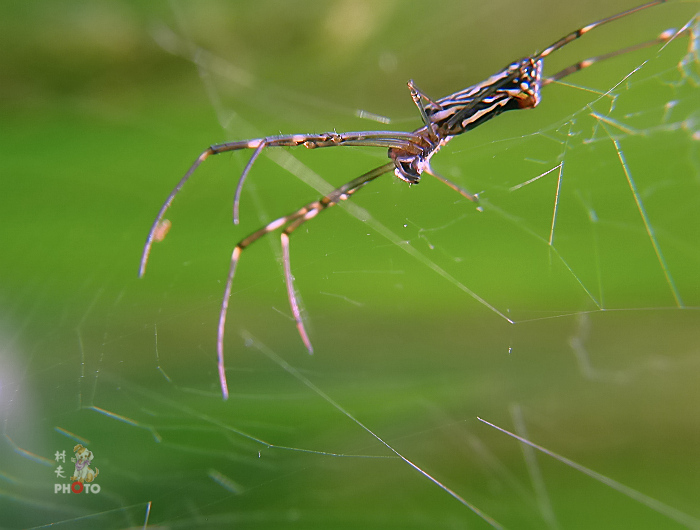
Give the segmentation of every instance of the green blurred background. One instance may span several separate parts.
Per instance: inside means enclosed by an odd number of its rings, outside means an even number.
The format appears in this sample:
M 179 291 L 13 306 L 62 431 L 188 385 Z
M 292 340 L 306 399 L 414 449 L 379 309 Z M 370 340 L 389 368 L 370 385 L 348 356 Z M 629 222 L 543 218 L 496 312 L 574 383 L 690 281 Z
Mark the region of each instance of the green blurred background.
M 293 234 L 292 264 L 316 354 L 306 354 L 290 316 L 275 234 L 244 252 L 234 286 L 226 338 L 230 400 L 222 401 L 216 371 L 216 325 L 231 249 L 242 236 L 320 195 L 303 180 L 339 185 L 386 161 L 383 149 L 280 150 L 258 161 L 245 186 L 240 226 L 231 224 L 232 192 L 249 153 L 224 154 L 206 161 L 167 214 L 174 225 L 165 241 L 154 246 L 146 278 L 137 279 L 138 260 L 149 225 L 168 192 L 199 153 L 211 143 L 282 133 L 417 128 L 421 123 L 405 84 L 409 78 L 435 98 L 480 81 L 513 59 L 542 48 L 572 29 L 635 4 L 628 2 L 431 2 L 162 2 L 109 1 L 5 2 L 0 7 L 0 242 L 0 527 L 157 528 L 487 528 L 489 524 L 418 472 L 352 419 L 359 421 L 393 449 L 505 528 L 697 528 L 700 517 L 699 320 L 700 212 L 700 73 L 685 36 L 658 53 L 658 46 L 616 58 L 544 89 L 542 106 L 532 111 L 508 114 L 450 143 L 434 159 L 435 169 L 483 197 L 484 212 L 430 177 L 412 188 L 387 175 Z M 670 2 L 595 31 L 547 60 L 549 74 L 581 59 L 655 37 L 663 29 L 685 25 L 700 9 L 699 2 Z M 54 494 L 56 451 L 70 451 L 79 442 L 94 451 L 100 493 L 91 495 Z M 636 500 L 544 454 L 532 455 L 511 438 L 476 420 L 478 415 L 647 496 Z M 563 162 L 555 226 L 549 245 L 559 170 L 523 187 L 517 187 Z M 622 166 L 622 154 L 649 222 L 648 231 Z M 358 110 L 392 118 L 389 125 L 359 117 Z

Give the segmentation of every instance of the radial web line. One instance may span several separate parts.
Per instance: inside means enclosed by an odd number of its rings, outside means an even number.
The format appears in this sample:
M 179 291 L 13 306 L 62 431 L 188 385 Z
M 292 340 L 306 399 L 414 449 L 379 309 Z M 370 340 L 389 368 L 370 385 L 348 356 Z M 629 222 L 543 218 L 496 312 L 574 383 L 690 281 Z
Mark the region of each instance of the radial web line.
M 684 304 L 669 270 L 658 242 L 657 238 L 649 220 L 648 216 L 623 152 L 618 140 L 613 137 L 605 122 L 600 122 L 606 133 L 613 143 L 638 210 L 657 258 L 673 296 L 677 307 L 683 308 Z
M 553 209 L 553 213 L 548 243 L 551 247 L 553 243 L 554 233 L 558 210 L 560 193 L 563 171 L 563 167 L 564 163 L 563 161 L 558 165 L 559 171 L 557 181 L 557 185 L 555 193 L 554 205 Z
M 697 519 L 638 491 L 586 467 L 506 430 L 481 418 L 477 417 L 479 421 L 494 428 L 499 431 L 510 436 L 527 445 L 538 450 L 543 453 L 604 484 L 634 500 L 639 502 L 677 522 L 690 528 L 700 529 L 700 520 Z
M 382 223 L 375 219 L 368 211 L 352 201 L 347 201 L 339 205 L 352 216 L 372 227 L 375 231 L 444 278 L 474 299 L 510 323 L 515 322 L 438 265 L 416 249 L 408 242 L 401 238 Z M 326 194 L 333 189 L 331 185 L 289 153 L 285 151 L 273 151 L 265 154 L 274 162 L 322 194 Z
M 551 245 L 541 236 L 525 225 L 520 218 L 507 212 L 485 199 L 481 199 L 481 203 L 484 208 L 488 207 L 489 211 L 493 211 L 511 222 L 517 227 L 521 229 L 536 239 L 546 244 L 555 254 L 559 260 L 599 310 L 604 308 L 589 289 L 578 276 L 560 253 L 555 246 Z
M 555 529 L 559 527 L 545 483 L 541 470 L 537 462 L 535 451 L 524 443 L 521 447 L 526 466 L 534 489 L 538 506 L 544 520 L 549 528 Z M 521 408 L 519 404 L 515 403 L 510 406 L 510 412 L 516 431 L 524 437 L 527 437 L 527 431 Z
M 561 164 L 554 167 L 539 175 L 519 184 L 513 186 L 508 190 L 511 192 L 515 191 L 521 188 L 533 183 L 541 178 L 542 178 L 556 170 L 560 168 Z
M 251 343 L 262 353 L 310 389 L 337 410 L 359 426 L 393 453 L 405 463 L 473 512 L 495 529 L 504 529 L 499 523 L 428 473 L 400 453 L 382 438 L 366 426 L 298 371 L 275 353 L 248 333 L 244 331 L 242 335 L 245 341 Z

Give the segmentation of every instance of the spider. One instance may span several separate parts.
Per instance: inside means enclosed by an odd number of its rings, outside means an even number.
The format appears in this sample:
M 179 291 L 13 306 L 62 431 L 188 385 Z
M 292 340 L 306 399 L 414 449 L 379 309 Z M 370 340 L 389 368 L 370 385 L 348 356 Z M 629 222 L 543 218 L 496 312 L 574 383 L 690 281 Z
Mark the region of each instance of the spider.
M 539 105 L 541 88 L 608 58 L 652 45 L 669 41 L 675 34 L 668 30 L 655 39 L 578 62 L 548 77 L 542 76 L 544 58 L 597 27 L 667 1 L 656 0 L 594 22 L 568 34 L 538 53 L 513 62 L 484 81 L 436 100 L 431 99 L 410 80 L 407 85 L 424 125 L 412 132 L 394 131 L 363 131 L 359 132 L 282 135 L 216 144 L 203 151 L 171 192 L 161 207 L 148 234 L 141 258 L 139 277 L 144 275 L 153 242 L 163 240 L 171 224 L 164 216 L 175 197 L 197 168 L 210 156 L 229 151 L 252 150 L 252 154 L 239 179 L 234 198 L 233 221 L 238 225 L 240 197 L 243 185 L 254 163 L 265 148 L 303 146 L 309 149 L 336 146 L 361 146 L 387 148 L 390 162 L 369 171 L 339 187 L 320 199 L 309 203 L 290 214 L 277 218 L 241 240 L 233 250 L 218 323 L 217 346 L 219 378 L 224 399 L 229 398 L 224 366 L 224 336 L 227 311 L 237 264 L 244 249 L 267 234 L 280 229 L 286 287 L 289 301 L 298 332 L 307 350 L 312 353 L 313 349 L 304 325 L 295 291 L 290 263 L 289 238 L 292 232 L 324 210 L 350 198 L 357 191 L 382 175 L 393 172 L 396 177 L 410 184 L 419 184 L 423 172 L 434 177 L 474 203 L 478 203 L 478 197 L 431 169 L 430 160 L 442 147 L 455 137 L 480 125 L 505 111 L 533 108 Z

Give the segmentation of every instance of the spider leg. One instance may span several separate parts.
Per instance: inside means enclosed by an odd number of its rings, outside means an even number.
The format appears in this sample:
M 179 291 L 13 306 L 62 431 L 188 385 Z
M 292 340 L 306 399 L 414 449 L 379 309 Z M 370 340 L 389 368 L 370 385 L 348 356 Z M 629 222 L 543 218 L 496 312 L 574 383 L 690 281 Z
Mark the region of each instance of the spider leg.
M 161 207 L 149 231 L 140 262 L 139 277 L 143 277 L 152 245 L 154 241 L 156 233 L 161 225 L 165 213 L 180 190 L 203 161 L 211 155 L 215 154 L 211 147 L 200 154 L 200 155 L 173 189 L 170 193 Z
M 655 0 L 605 18 L 587 25 L 568 34 L 557 41 L 538 54 L 533 57 L 535 61 L 545 57 L 558 49 L 575 40 L 592 30 L 602 25 L 624 17 L 641 10 L 666 2 L 666 0 Z
M 295 320 L 298 332 L 309 354 L 313 354 L 313 348 L 304 325 L 294 285 L 294 279 L 291 270 L 289 244 L 289 233 L 286 228 L 280 235 L 283 254 L 283 259 L 286 287 L 291 310 Z M 301 223 L 298 221 L 305 221 L 316 216 L 322 210 L 314 208 L 294 223 L 298 227 Z
M 224 399 L 228 399 L 228 389 L 224 365 L 224 353 L 223 348 L 224 344 L 225 324 L 232 287 L 232 283 L 235 275 L 237 265 L 242 251 L 249 245 L 264 236 L 289 222 L 298 212 L 293 213 L 293 214 L 276 219 L 269 223 L 264 227 L 251 234 L 239 242 L 234 249 L 232 253 L 228 275 L 220 311 L 217 336 L 217 347 L 218 369 L 221 387 Z
M 139 278 L 144 276 L 152 244 L 157 240 L 155 236 L 164 219 L 164 215 L 171 205 L 175 197 L 196 170 L 209 156 L 225 152 L 249 149 L 254 150 L 239 180 L 234 201 L 234 224 L 238 221 L 239 202 L 242 186 L 252 166 L 264 148 L 269 147 L 294 147 L 302 145 L 308 148 L 316 148 L 346 145 L 351 146 L 384 147 L 401 149 L 407 152 L 417 154 L 421 152 L 420 139 L 414 132 L 396 131 L 362 131 L 358 132 L 339 133 L 329 132 L 318 134 L 301 134 L 285 135 L 231 142 L 213 145 L 203 151 L 170 193 L 161 207 L 150 229 L 143 249 L 139 271 Z
M 668 42 L 678 34 L 672 30 L 668 30 L 661 33 L 657 38 L 618 50 L 583 60 L 576 63 L 560 71 L 553 75 L 543 79 L 541 84 L 543 86 L 559 80 L 601 61 L 630 52 L 652 46 L 656 44 L 662 44 Z
M 289 246 L 289 237 L 292 232 L 324 210 L 343 201 L 348 199 L 357 191 L 376 178 L 394 169 L 394 164 L 390 163 L 375 169 L 338 188 L 323 198 L 307 205 L 297 212 L 301 214 L 289 222 L 281 234 L 281 239 L 286 283 L 289 301 L 299 333 L 308 351 L 312 354 L 313 350 L 302 320 L 293 280 L 291 269 Z
M 419 110 L 422 119 L 429 132 L 430 136 L 433 141 L 439 141 L 433 127 L 433 123 L 427 114 L 423 101 L 423 98 L 439 110 L 442 110 L 441 105 L 435 102 L 419 89 L 415 85 L 414 81 L 411 79 L 407 83 L 413 100 Z
M 432 99 L 415 85 L 415 82 L 412 78 L 407 84 L 413 96 L 414 94 L 419 98 L 425 99 L 429 103 L 435 106 L 437 109 L 442 110 L 442 106 L 436 101 Z M 422 103 L 415 102 L 419 107 L 422 106 Z
M 347 199 L 358 190 L 376 178 L 393 170 L 395 166 L 393 162 L 376 168 L 356 178 L 320 199 L 311 203 L 288 215 L 275 219 L 262 228 L 249 235 L 238 243 L 232 253 L 230 266 L 220 311 L 218 328 L 217 343 L 218 369 L 221 387 L 224 399 L 228 399 L 228 387 L 225 373 L 224 360 L 224 346 L 225 324 L 232 288 L 232 284 L 239 259 L 243 250 L 256 241 L 277 229 L 285 227 L 281 235 L 286 286 L 291 309 L 296 322 L 299 333 L 308 351 L 312 353 L 313 349 L 305 329 L 294 288 L 293 277 L 291 272 L 289 248 L 289 235 L 297 228 L 327 208 Z
M 252 166 L 266 145 L 265 141 L 262 141 L 255 150 L 246 165 L 239 179 L 234 196 L 233 211 L 233 220 L 234 224 L 239 224 L 239 209 L 240 197 L 245 180 Z
M 416 138 L 414 133 L 398 132 L 351 132 L 349 133 L 325 133 L 321 135 L 295 135 L 291 137 L 294 146 L 301 144 L 308 148 L 318 148 L 344 145 L 351 146 L 398 148 L 417 154 L 421 152 L 421 148 L 414 143 Z M 290 137 L 272 137 L 260 139 L 253 154 L 247 163 L 239 179 L 235 192 L 233 210 L 233 224 L 239 224 L 240 198 L 244 183 L 254 163 L 264 148 L 268 147 L 287 146 Z
M 427 165 L 424 169 L 424 171 L 433 177 L 442 182 L 448 186 L 455 191 L 459 193 L 466 198 L 475 203 L 479 203 L 478 194 L 472 194 L 465 189 L 448 179 L 437 173 L 433 170 L 431 166 Z

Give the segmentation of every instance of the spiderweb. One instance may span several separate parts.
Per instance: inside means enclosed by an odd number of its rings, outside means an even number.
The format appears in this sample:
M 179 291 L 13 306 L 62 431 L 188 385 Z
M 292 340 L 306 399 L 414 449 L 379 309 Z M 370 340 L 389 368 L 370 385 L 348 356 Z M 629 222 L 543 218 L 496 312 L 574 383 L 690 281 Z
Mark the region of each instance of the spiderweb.
M 269 150 L 255 165 L 243 193 L 240 226 L 231 225 L 232 191 L 250 153 L 214 156 L 201 167 L 168 212 L 173 229 L 154 249 L 145 280 L 136 280 L 139 248 L 156 207 L 202 147 L 215 142 L 281 133 L 383 129 L 412 130 L 420 121 L 403 82 L 413 75 L 422 89 L 436 97 L 489 76 L 495 67 L 555 40 L 561 33 L 611 10 L 530 22 L 548 30 L 519 36 L 465 66 L 463 45 L 485 41 L 504 14 L 494 5 L 466 15 L 455 5 L 449 20 L 398 4 L 333 3 L 312 13 L 279 5 L 277 12 L 211 2 L 205 9 L 173 3 L 142 15 L 151 56 L 180 65 L 174 90 L 150 99 L 82 96 L 75 104 L 83 115 L 107 122 L 114 132 L 73 146 L 73 156 L 87 158 L 55 172 L 69 191 L 88 185 L 80 216 L 51 224 L 63 196 L 49 185 L 34 221 L 8 199 L 6 211 L 36 225 L 41 252 L 6 234 L 8 285 L 2 289 L 0 524 L 9 527 L 56 527 L 547 528 L 581 527 L 700 528 L 700 427 L 698 423 L 700 216 L 698 3 L 670 3 L 597 31 L 545 61 L 549 73 L 585 57 L 648 39 L 669 27 L 686 29 L 669 43 L 615 58 L 543 89 L 543 104 L 532 112 L 510 113 L 451 142 L 433 159 L 434 169 L 481 196 L 481 210 L 427 175 L 418 187 L 385 176 L 292 234 L 292 266 L 316 354 L 306 355 L 287 305 L 276 233 L 243 251 L 234 287 L 225 340 L 231 399 L 220 400 L 215 353 L 217 316 L 231 250 L 240 237 L 385 161 L 385 152 L 369 149 Z M 78 494 L 68 492 L 74 446 L 92 449 L 99 475 Z M 130 158 L 114 171 L 90 150 L 99 148 L 101 156 Z M 29 180 L 46 169 L 25 160 L 18 167 Z M 460 35 L 458 45 L 436 50 L 445 35 Z M 5 197 L 21 197 L 27 190 L 17 183 Z M 124 28 L 131 9 L 116 3 Z M 118 142 L 117 154 L 103 155 L 107 142 Z M 464 20 L 474 20 L 473 35 L 465 38 Z M 85 173 L 104 175 L 98 183 L 85 183 Z M 182 107 L 181 90 L 197 100 Z

